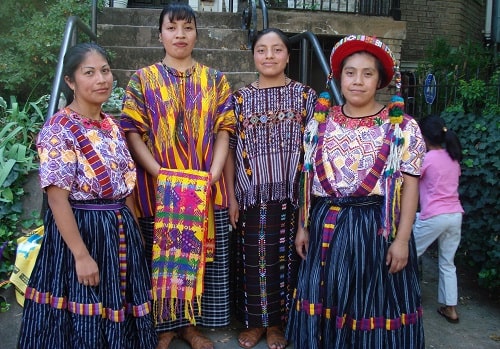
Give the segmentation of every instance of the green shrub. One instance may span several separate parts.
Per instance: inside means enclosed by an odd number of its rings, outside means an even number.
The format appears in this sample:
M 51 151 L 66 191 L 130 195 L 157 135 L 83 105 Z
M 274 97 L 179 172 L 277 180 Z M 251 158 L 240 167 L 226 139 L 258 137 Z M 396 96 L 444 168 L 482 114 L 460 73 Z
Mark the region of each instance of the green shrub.
M 0 5 L 0 21 L 1 25 L 0 40 L 0 72 L 0 95 L 6 96 L 13 95 L 17 96 L 18 100 L 24 103 L 28 100 L 31 93 L 36 96 L 49 94 L 66 23 L 69 16 L 78 16 L 82 21 L 90 26 L 91 0 L 1 0 Z M 79 40 L 88 41 L 88 37 L 82 36 Z
M 9 107 L 4 99 L 0 96 L 0 246 L 7 243 L 0 266 L 0 281 L 8 279 L 11 271 L 16 249 L 16 240 L 21 234 L 23 229 L 29 229 L 42 223 L 39 217 L 34 216 L 33 219 L 21 220 L 23 212 L 23 207 L 21 198 L 24 194 L 23 186 L 30 171 L 37 169 L 35 142 L 35 137 L 43 122 L 47 108 L 48 96 L 43 96 L 36 101 L 27 103 L 21 108 L 16 99 L 12 96 Z
M 439 38 L 425 49 L 425 60 L 421 61 L 416 72 L 421 80 L 427 73 L 432 72 L 441 87 L 448 89 L 448 93 L 442 93 L 435 101 L 448 127 L 456 132 L 460 139 L 463 148 L 462 173 L 459 190 L 461 199 L 465 212 L 462 228 L 462 239 L 460 247 L 460 256 L 465 256 L 465 262 L 477 268 L 479 285 L 496 290 L 500 289 L 500 246 L 499 242 L 500 226 L 498 215 L 498 206 L 499 188 L 497 181 L 500 165 L 499 155 L 500 151 L 500 93 L 500 70 L 496 64 L 494 53 L 478 43 L 467 41 L 457 47 L 452 47 L 445 39 Z
M 453 129 L 459 137 L 463 148 L 462 175 L 460 181 L 460 198 L 465 211 L 462 228 L 461 250 L 463 251 L 468 263 L 479 268 L 478 278 L 480 285 L 492 289 L 500 289 L 500 242 L 500 225 L 498 215 L 498 207 L 499 189 L 497 176 L 500 171 L 500 123 L 499 114 L 478 115 L 471 113 L 466 113 L 461 112 L 446 112 L 442 114 L 449 128 Z

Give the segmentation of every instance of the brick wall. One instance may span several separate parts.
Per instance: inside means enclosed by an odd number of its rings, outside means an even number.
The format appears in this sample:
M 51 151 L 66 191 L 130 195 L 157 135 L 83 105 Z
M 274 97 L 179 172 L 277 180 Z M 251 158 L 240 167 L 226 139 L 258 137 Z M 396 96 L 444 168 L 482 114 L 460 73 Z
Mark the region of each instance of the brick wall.
M 482 32 L 484 28 L 485 8 L 485 0 L 401 0 L 400 4 L 402 16 L 401 19 L 407 23 L 407 29 L 406 38 L 403 43 L 401 54 L 403 64 L 410 62 L 416 62 L 424 58 L 424 49 L 437 37 L 445 37 L 452 46 L 456 46 L 468 39 L 476 40 L 480 42 L 483 37 Z

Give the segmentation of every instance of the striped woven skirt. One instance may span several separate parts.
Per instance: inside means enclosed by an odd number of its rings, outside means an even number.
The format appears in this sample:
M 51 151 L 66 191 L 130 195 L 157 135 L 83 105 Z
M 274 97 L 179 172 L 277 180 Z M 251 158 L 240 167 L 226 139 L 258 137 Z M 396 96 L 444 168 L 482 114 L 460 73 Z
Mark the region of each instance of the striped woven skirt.
M 286 334 L 287 338 L 294 342 L 295 348 L 322 349 L 342 348 L 371 349 L 424 349 L 424 339 L 420 289 L 417 273 L 417 260 L 413 235 L 409 243 L 409 256 L 407 266 L 398 273 L 390 274 L 385 263 L 386 255 L 390 244 L 380 233 L 382 205 L 383 198 L 379 196 L 368 197 L 322 198 L 313 206 L 309 231 L 309 248 L 306 260 L 301 263 L 298 277 L 299 281 L 295 293 Z
M 247 327 L 258 327 L 283 326 L 286 322 L 289 307 L 293 290 L 296 284 L 296 275 L 299 261 L 294 244 L 297 220 L 297 210 L 288 202 L 271 202 L 255 206 L 240 212 L 238 227 L 236 280 L 236 316 Z
M 195 311 L 195 317 L 196 325 L 208 327 L 221 327 L 230 325 L 231 315 L 231 305 L 229 279 L 230 260 L 229 247 L 230 243 L 229 236 L 229 218 L 227 209 L 214 209 L 215 227 L 215 250 L 214 261 L 206 263 L 204 282 L 204 290 L 202 298 L 201 311 L 201 317 Z M 146 247 L 146 255 L 148 262 L 151 266 L 154 227 L 154 220 L 152 216 L 138 219 L 140 224 Z M 156 324 L 156 329 L 158 333 L 175 330 L 185 326 L 190 325 L 190 321 L 185 317 L 182 311 L 183 307 L 182 301 L 179 301 L 179 311 L 176 315 L 176 319 Z M 198 308 L 197 300 L 194 300 L 194 309 Z
M 154 349 L 158 341 L 150 314 L 151 284 L 139 230 L 129 210 L 123 202 L 93 201 L 74 203 L 73 210 L 81 236 L 90 254 L 97 264 L 99 269 L 100 282 L 98 286 L 85 286 L 78 282 L 73 255 L 63 240 L 58 230 L 51 210 L 46 211 L 43 242 L 27 288 L 19 340 L 19 349 L 83 348 L 149 348 Z

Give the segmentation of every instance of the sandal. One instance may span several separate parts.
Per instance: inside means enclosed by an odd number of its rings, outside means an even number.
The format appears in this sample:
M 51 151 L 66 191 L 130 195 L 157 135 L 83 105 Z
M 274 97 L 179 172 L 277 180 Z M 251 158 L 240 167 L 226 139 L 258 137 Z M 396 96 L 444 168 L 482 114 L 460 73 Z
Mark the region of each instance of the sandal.
M 455 324 L 459 323 L 459 318 L 453 318 L 447 314 L 447 307 L 445 306 L 443 306 L 437 309 L 438 314 L 442 316 L 449 322 Z
M 240 347 L 247 349 L 255 347 L 258 343 L 266 331 L 266 328 L 265 328 L 259 327 L 261 328 L 249 328 L 241 332 L 238 337 L 238 342 Z
M 214 349 L 214 345 L 212 341 L 200 332 L 195 326 L 189 325 L 189 326 L 182 328 L 178 331 L 179 336 L 185 341 L 189 344 L 192 349 Z
M 285 339 L 283 331 L 277 326 L 272 326 L 267 328 L 267 333 L 266 335 L 268 348 L 271 349 L 282 349 L 286 348 L 287 344 L 288 344 L 286 339 Z
M 175 337 L 176 339 L 176 333 L 172 331 L 167 331 L 169 332 L 164 332 L 159 334 L 158 339 L 158 344 L 156 348 L 157 349 L 168 349 L 171 342 Z

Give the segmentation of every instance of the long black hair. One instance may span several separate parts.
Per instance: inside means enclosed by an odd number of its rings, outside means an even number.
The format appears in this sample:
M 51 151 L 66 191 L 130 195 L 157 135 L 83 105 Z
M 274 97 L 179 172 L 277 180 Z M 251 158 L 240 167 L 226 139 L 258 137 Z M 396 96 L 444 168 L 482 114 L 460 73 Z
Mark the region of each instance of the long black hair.
M 76 71 L 80 65 L 85 59 L 87 55 L 91 52 L 95 52 L 101 55 L 109 64 L 110 59 L 105 49 L 95 43 L 89 42 L 91 43 L 80 43 L 75 45 L 68 49 L 64 56 L 63 65 L 63 69 L 62 73 L 63 77 L 68 77 L 70 81 L 74 81 Z M 74 91 L 69 88 L 67 84 L 63 84 L 62 91 L 65 96 L 66 100 L 66 104 L 69 105 L 73 101 L 74 97 Z
M 460 141 L 455 132 L 447 128 L 444 121 L 441 117 L 434 115 L 430 115 L 420 120 L 419 123 L 420 128 L 425 140 L 429 145 L 436 146 L 444 146 L 450 157 L 454 160 L 461 161 L 462 157 L 462 149 Z

